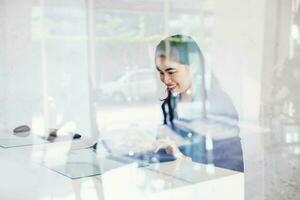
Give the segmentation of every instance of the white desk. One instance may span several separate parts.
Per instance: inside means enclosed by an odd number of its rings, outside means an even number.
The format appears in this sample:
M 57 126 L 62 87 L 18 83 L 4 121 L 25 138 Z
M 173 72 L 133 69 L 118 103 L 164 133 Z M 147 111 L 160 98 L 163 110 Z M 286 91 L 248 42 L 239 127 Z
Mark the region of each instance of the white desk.
M 188 199 L 216 199 L 240 200 L 244 199 L 244 177 L 243 173 L 233 171 L 186 161 L 177 161 L 158 164 L 154 164 L 144 168 L 137 168 L 135 164 L 130 164 L 107 172 L 102 175 L 78 179 L 73 180 L 69 178 L 40 165 L 39 162 L 46 157 L 42 155 L 40 150 L 46 148 L 48 144 L 23 147 L 11 148 L 6 149 L 0 148 L 0 157 L 1 161 L 0 168 L 0 200 L 57 200 L 62 199 L 66 200 L 71 199 L 91 200 L 98 199 L 112 200 L 129 199 Z M 60 157 L 59 153 L 55 156 Z

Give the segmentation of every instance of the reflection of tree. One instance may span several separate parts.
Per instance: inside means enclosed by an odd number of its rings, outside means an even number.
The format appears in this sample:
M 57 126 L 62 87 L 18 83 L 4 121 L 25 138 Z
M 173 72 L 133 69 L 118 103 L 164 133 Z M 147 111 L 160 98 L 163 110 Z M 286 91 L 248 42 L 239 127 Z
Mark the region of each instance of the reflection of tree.
M 293 49 L 295 55 L 291 58 L 287 58 L 283 64 L 276 69 L 273 78 L 274 87 L 273 91 L 274 101 L 274 117 L 279 117 L 277 116 L 283 115 L 287 117 L 300 118 L 300 89 L 298 86 L 300 75 L 300 70 L 299 66 L 300 62 L 300 50 L 298 40 L 294 40 Z M 298 11 L 294 14 L 294 24 L 299 31 L 300 25 L 300 10 L 298 7 Z
M 300 70 L 299 66 L 300 62 L 300 52 L 297 52 L 293 58 L 287 59 L 283 65 L 277 69 L 276 73 L 274 77 L 274 91 L 273 89 L 274 97 L 275 115 L 280 114 L 286 115 L 290 117 L 300 117 L 299 113 L 300 111 L 300 89 L 298 86 L 300 75 Z

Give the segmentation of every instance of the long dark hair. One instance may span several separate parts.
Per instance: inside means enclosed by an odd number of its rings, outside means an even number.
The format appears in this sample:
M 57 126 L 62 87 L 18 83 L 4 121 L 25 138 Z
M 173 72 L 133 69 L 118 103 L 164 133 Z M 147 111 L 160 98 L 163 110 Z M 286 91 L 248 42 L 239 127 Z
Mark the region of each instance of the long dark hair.
M 155 54 L 155 65 L 157 58 L 163 58 L 161 57 L 195 68 L 191 70 L 194 71 L 194 76 L 199 75 L 200 73 L 201 78 L 197 78 L 201 81 L 197 81 L 196 85 L 198 84 L 198 88 L 196 87 L 197 91 L 200 95 L 204 103 L 203 107 L 204 109 L 204 113 L 206 113 L 205 106 L 205 101 L 206 97 L 205 90 L 203 91 L 199 88 L 205 88 L 204 73 L 205 73 L 204 68 L 204 57 L 199 47 L 195 41 L 190 36 L 182 35 L 174 35 L 169 37 L 168 37 L 161 41 L 159 43 L 156 47 Z M 166 118 L 167 114 L 164 106 L 168 106 L 169 119 L 171 123 L 176 116 L 176 102 L 172 104 L 172 93 L 168 90 L 167 97 L 161 101 L 163 101 L 162 108 L 164 116 L 164 124 L 167 120 Z M 180 99 L 180 93 L 179 96 Z

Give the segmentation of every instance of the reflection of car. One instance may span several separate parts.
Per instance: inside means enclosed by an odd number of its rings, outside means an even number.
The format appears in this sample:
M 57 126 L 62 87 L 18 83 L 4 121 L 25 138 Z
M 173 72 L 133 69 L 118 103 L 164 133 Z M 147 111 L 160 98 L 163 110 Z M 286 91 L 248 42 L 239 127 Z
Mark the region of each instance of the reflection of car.
M 123 102 L 127 101 L 128 102 L 134 100 L 139 100 L 144 99 L 142 100 L 152 99 L 156 97 L 156 93 L 157 85 L 155 77 L 154 71 L 150 69 L 139 69 L 132 71 L 128 72 L 120 76 L 114 81 L 109 82 L 101 85 L 98 91 L 98 96 L 100 100 L 107 100 L 117 102 Z

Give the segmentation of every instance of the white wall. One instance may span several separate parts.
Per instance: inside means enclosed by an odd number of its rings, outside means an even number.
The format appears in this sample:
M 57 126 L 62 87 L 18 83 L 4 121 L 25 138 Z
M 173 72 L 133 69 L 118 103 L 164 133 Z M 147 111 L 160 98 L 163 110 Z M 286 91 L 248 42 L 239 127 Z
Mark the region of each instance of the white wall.
M 69 33 L 66 37 L 51 38 L 47 33 L 53 25 L 49 22 L 49 18 L 53 17 L 48 10 L 52 8 L 46 4 L 44 6 L 37 1 L 25 0 L 27 1 L 10 0 L 1 2 L 1 25 L 0 30 L 2 45 L 1 44 L 0 58 L 5 58 L 0 68 L 1 72 L 1 91 L 0 95 L 1 103 L 1 129 L 12 129 L 19 125 L 26 124 L 39 129 L 43 129 L 42 124 L 47 125 L 51 128 L 59 128 L 67 124 L 72 123 L 75 130 L 84 134 L 90 135 L 89 89 L 87 55 L 87 45 L 84 39 L 80 42 L 68 42 L 68 37 L 72 37 L 73 32 Z M 86 20 L 86 13 L 84 2 L 77 0 L 64 5 L 67 8 L 73 7 L 75 12 L 82 21 Z M 78 22 L 64 20 L 65 26 L 76 26 Z M 55 8 L 63 13 L 63 6 Z M 82 29 L 86 30 L 85 22 Z M 44 13 L 40 11 L 44 8 Z
M 264 1 L 257 0 L 253 1 L 247 1 L 232 0 L 228 1 L 221 1 L 215 2 L 214 25 L 213 36 L 212 67 L 214 72 L 224 89 L 232 99 L 238 111 L 241 120 L 246 120 L 257 121 L 259 116 L 261 71 L 264 33 Z

